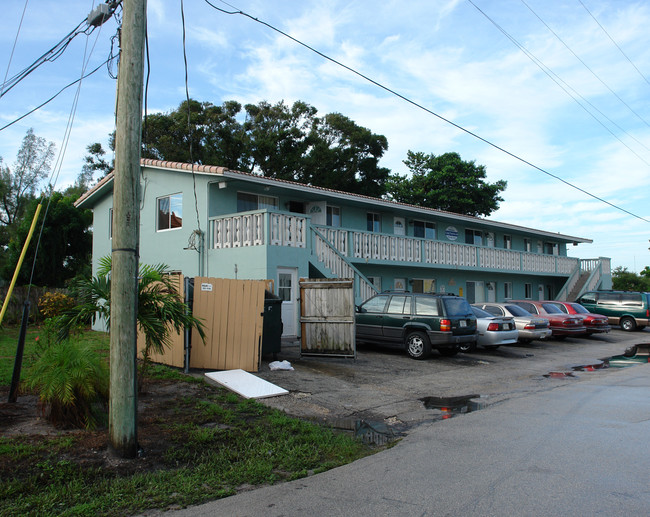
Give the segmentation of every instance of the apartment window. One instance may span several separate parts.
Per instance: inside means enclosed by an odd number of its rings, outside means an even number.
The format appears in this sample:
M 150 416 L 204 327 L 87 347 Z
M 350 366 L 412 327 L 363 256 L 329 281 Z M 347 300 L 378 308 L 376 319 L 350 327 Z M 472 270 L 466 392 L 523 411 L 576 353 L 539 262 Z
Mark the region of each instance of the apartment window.
M 557 243 L 553 243 L 547 242 L 545 243 L 544 244 L 544 253 L 547 254 L 552 255 L 556 255 L 556 257 L 559 253 L 559 247 Z
M 240 212 L 264 209 L 278 209 L 278 199 L 275 197 L 253 194 L 252 193 L 238 192 L 237 195 L 237 211 Z
M 527 238 L 524 238 L 524 251 L 527 252 L 532 252 L 532 240 Z
M 436 227 L 434 223 L 422 221 L 415 220 L 413 223 L 413 236 L 415 237 L 429 239 L 436 239 Z
M 532 299 L 532 284 L 530 283 L 526 283 L 524 287 L 525 287 L 525 293 L 524 297 L 527 299 Z
M 181 193 L 158 198 L 157 203 L 157 210 L 158 218 L 157 231 L 182 228 L 182 195 Z
M 326 209 L 327 213 L 326 217 L 326 222 L 327 226 L 338 227 L 342 226 L 341 225 L 340 207 L 331 206 L 327 206 Z
M 483 234 L 480 230 L 476 230 L 466 229 L 465 232 L 465 242 L 468 244 L 479 245 L 483 245 Z
M 435 292 L 435 279 L 412 279 L 410 281 L 411 287 L 411 291 L 415 293 L 431 293 Z
M 112 239 L 113 221 L 113 210 L 111 207 L 109 210 L 109 234 L 109 239 Z
M 506 249 L 512 249 L 512 239 L 510 235 L 504 235 L 503 238 L 503 248 Z
M 377 276 L 367 276 L 367 278 L 374 287 L 379 291 L 381 291 L 381 277 Z
M 367 230 L 371 232 L 381 232 L 381 218 L 380 214 L 376 213 L 369 212 L 367 215 Z
M 511 299 L 513 296 L 512 283 L 510 282 L 504 282 L 504 298 L 507 299 Z

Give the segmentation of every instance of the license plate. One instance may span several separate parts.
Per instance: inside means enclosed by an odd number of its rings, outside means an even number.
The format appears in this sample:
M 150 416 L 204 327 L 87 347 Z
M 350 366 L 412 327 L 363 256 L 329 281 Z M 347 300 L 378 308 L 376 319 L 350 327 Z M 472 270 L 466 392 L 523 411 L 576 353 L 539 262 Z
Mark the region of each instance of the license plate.
M 462 320 L 459 321 L 459 326 L 462 327 L 466 327 L 467 324 L 466 321 Z

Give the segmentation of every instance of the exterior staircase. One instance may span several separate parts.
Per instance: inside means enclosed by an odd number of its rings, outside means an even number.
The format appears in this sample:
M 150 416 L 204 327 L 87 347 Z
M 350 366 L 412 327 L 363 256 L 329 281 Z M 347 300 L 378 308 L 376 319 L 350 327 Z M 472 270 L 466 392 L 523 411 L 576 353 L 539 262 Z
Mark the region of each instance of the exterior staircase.
M 611 263 L 610 258 L 601 258 L 597 259 L 581 259 L 578 266 L 574 271 L 556 297 L 557 301 L 571 301 L 575 300 L 585 292 L 600 289 L 611 289 Z
M 355 304 L 361 303 L 369 298 L 378 292 L 376 288 L 355 266 L 351 264 L 319 230 L 311 226 L 310 228 L 313 245 L 312 246 L 312 265 L 318 269 L 325 275 L 332 278 L 349 278 L 354 280 L 354 288 Z

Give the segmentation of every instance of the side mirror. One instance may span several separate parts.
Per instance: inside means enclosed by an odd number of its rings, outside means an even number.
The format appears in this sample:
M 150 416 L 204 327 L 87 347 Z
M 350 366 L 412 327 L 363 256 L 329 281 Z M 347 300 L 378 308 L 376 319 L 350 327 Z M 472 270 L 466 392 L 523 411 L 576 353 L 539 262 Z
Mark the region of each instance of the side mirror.
M 356 305 L 355 308 L 355 312 L 358 313 L 362 313 L 366 312 L 366 310 L 360 306 L 358 305 Z

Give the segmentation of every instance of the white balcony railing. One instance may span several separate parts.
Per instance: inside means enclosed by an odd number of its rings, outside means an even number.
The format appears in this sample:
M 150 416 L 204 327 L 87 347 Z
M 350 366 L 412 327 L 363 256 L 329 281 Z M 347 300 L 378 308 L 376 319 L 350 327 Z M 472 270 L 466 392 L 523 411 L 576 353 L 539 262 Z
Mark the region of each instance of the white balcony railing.
M 210 218 L 208 231 L 209 249 L 218 249 L 266 245 L 305 248 L 307 244 L 307 217 L 264 211 L 255 211 L 229 216 Z
M 352 261 L 369 260 L 396 262 L 404 264 L 417 264 L 469 268 L 481 268 L 513 272 L 525 272 L 570 275 L 578 268 L 579 258 L 541 254 L 402 236 L 313 225 L 342 257 Z M 218 249 L 265 245 L 304 248 L 311 247 L 321 261 L 323 244 L 309 238 L 309 218 L 301 215 L 262 210 L 209 219 L 209 248 Z

